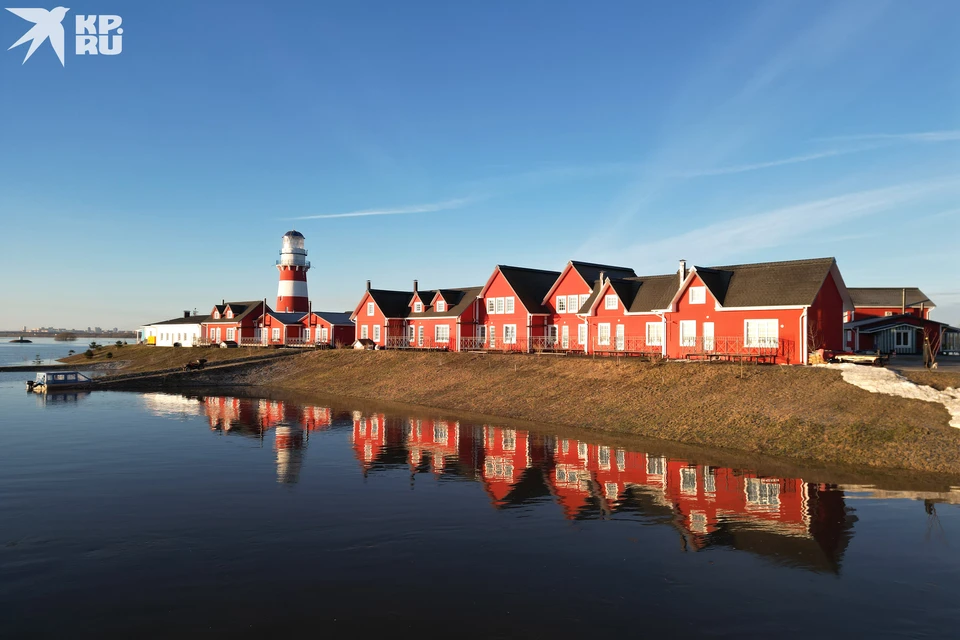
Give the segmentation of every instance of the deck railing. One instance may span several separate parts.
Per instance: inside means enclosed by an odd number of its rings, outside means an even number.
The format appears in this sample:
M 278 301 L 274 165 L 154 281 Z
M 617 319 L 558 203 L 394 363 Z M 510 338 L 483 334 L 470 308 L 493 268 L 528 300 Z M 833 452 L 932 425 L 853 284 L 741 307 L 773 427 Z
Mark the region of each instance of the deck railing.
M 591 339 L 590 352 L 596 354 L 615 354 L 620 353 L 628 355 L 661 356 L 663 352 L 662 342 L 654 340 L 649 343 L 646 336 L 620 336 L 612 335 L 603 339 L 595 335 Z
M 683 342 L 679 350 L 680 357 L 688 359 L 723 359 L 764 361 L 768 362 L 787 361 L 793 356 L 794 341 L 790 340 L 775 338 L 748 341 L 742 336 L 724 336 L 710 337 L 698 336 Z
M 452 341 L 438 341 L 431 337 L 415 338 L 412 339 L 407 336 L 388 336 L 384 341 L 383 348 L 388 349 L 429 350 L 449 350 L 456 344 Z

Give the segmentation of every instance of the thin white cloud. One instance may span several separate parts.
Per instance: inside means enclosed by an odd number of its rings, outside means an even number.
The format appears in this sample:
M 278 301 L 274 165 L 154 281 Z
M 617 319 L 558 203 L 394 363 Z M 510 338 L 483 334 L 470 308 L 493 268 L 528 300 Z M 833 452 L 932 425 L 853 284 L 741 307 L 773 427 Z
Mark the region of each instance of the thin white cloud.
M 905 142 L 941 142 L 960 141 L 960 130 L 944 130 L 940 131 L 897 133 L 877 133 L 819 138 L 825 141 L 840 141 Z
M 838 149 L 786 158 L 764 162 L 729 166 L 710 169 L 695 170 L 670 174 L 670 177 L 682 178 L 687 179 L 692 178 L 741 173 L 812 161 L 839 156 L 866 150 L 874 147 L 862 147 L 852 149 L 842 150 Z
M 390 215 L 401 215 L 437 212 L 461 208 L 477 201 L 477 197 L 467 197 L 432 203 L 391 208 L 358 210 L 350 212 L 314 215 L 289 218 L 289 220 L 311 220 Z

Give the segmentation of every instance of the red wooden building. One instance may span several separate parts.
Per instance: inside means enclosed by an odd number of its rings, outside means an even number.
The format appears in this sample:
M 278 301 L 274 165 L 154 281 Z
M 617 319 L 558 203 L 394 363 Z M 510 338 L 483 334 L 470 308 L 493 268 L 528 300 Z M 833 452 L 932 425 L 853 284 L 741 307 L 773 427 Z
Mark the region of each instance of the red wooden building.
M 388 344 L 389 347 L 459 350 L 463 347 L 468 348 L 482 340 L 482 307 L 477 297 L 482 287 L 455 288 L 424 291 L 419 291 L 417 281 L 414 281 L 414 289 L 409 305 L 409 311 L 406 323 L 406 335 Z
M 368 279 L 365 293 L 350 316 L 355 325 L 356 339 L 370 339 L 379 348 L 384 348 L 391 343 L 401 342 L 407 334 L 406 329 L 406 320 L 410 311 L 410 303 L 414 292 L 377 289 L 371 288 L 371 283 Z
M 913 287 L 901 288 L 890 287 L 882 288 L 862 288 L 856 287 L 848 289 L 854 308 L 844 314 L 844 322 L 851 322 L 881 317 L 890 317 L 900 315 L 910 315 L 924 319 L 929 319 L 930 312 L 936 305 L 918 288 Z
M 483 302 L 483 321 L 486 328 L 480 331 L 478 347 L 494 350 L 526 352 L 546 348 L 548 344 L 548 321 L 552 312 L 543 302 L 548 292 L 560 276 L 560 272 L 498 265 L 478 295 Z
M 351 314 L 347 312 L 311 312 L 304 316 L 302 338 L 305 344 L 313 344 L 330 347 L 345 346 L 351 345 L 356 340 L 355 326 L 351 318 Z
M 683 260 L 676 275 L 613 279 L 608 277 L 596 286 L 588 302 L 588 352 L 659 353 L 667 358 L 747 358 L 780 363 L 805 363 L 811 349 L 843 349 L 843 312 L 853 308 L 834 258 L 710 267 L 694 267 L 688 270 Z
M 265 307 L 262 301 L 224 302 L 214 306 L 208 319 L 203 322 L 201 343 L 216 344 L 227 341 L 236 342 L 240 344 L 258 342 L 260 337 L 259 327 Z

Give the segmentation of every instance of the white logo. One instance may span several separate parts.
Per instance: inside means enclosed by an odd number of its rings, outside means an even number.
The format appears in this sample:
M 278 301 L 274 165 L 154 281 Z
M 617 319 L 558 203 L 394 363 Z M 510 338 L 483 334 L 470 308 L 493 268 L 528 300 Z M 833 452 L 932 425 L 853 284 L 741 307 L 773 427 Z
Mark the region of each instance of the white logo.
M 75 55 L 119 55 L 122 51 L 122 18 L 117 15 L 76 15 L 75 20 Z M 65 66 L 64 31 L 62 22 L 69 9 L 62 6 L 49 10 L 34 8 L 7 8 L 8 11 L 35 25 L 7 50 L 32 41 L 23 62 L 24 64 L 45 40 L 49 40 L 62 65 Z

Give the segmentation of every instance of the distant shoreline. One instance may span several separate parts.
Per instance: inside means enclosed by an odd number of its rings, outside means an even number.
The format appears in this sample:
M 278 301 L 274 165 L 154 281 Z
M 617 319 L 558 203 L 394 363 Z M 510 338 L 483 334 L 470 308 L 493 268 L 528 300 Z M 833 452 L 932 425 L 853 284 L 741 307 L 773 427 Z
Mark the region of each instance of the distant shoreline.
M 107 338 L 131 340 L 136 338 L 136 332 L 120 332 L 82 333 L 74 331 L 37 332 L 23 331 L 0 331 L 0 338 L 14 337 L 12 338 L 23 337 L 28 339 L 39 338 L 53 338 L 62 333 L 72 333 L 76 335 L 77 342 L 87 339 L 98 338 Z

